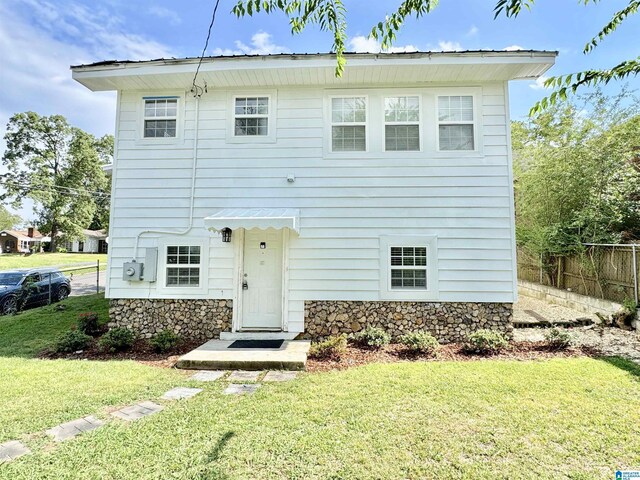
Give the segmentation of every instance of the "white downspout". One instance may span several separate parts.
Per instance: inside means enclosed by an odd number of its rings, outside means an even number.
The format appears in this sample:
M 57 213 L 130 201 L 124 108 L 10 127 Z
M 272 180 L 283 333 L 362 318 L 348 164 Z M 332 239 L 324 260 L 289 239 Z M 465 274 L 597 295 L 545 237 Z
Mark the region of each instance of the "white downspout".
M 196 178 L 198 141 L 199 133 L 199 95 L 195 95 L 195 121 L 193 147 L 192 171 L 191 176 L 190 212 L 189 213 L 189 223 L 187 228 L 181 231 L 159 230 L 145 230 L 140 232 L 137 236 L 135 242 L 132 261 L 137 261 L 138 248 L 140 239 L 143 235 L 153 233 L 160 234 L 185 235 L 191 231 L 193 227 Z

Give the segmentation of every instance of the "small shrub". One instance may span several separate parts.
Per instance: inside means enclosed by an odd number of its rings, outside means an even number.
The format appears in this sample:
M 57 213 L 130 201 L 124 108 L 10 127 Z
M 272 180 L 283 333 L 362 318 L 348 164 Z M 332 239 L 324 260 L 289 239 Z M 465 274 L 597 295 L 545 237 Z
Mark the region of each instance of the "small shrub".
M 180 340 L 180 337 L 172 331 L 168 329 L 166 329 L 154 335 L 151 339 L 150 343 L 154 350 L 160 353 L 165 353 L 173 349 L 177 345 Z
M 79 314 L 77 324 L 77 329 L 81 332 L 87 335 L 94 337 L 99 335 L 101 331 L 99 324 L 99 318 L 97 313 L 93 312 L 88 312 Z
M 358 345 L 379 348 L 389 344 L 391 339 L 390 335 L 382 329 L 375 327 L 369 326 L 364 329 L 352 335 L 352 340 Z
M 111 353 L 129 349 L 133 344 L 135 340 L 135 335 L 133 331 L 125 328 L 113 328 L 104 335 L 101 338 L 99 342 L 100 348 Z
M 332 336 L 323 341 L 312 344 L 309 353 L 310 356 L 316 358 L 339 358 L 346 352 L 347 344 L 347 337 L 345 333 L 337 336 Z
M 468 336 L 466 341 L 463 346 L 464 350 L 469 353 L 488 354 L 493 354 L 498 353 L 503 350 L 508 346 L 508 342 L 501 333 L 486 329 L 480 329 Z
M 399 341 L 409 350 L 416 353 L 422 353 L 431 355 L 435 355 L 439 348 L 439 344 L 435 337 L 426 332 L 411 332 L 400 337 Z
M 569 347 L 572 343 L 572 335 L 566 330 L 555 327 L 545 331 L 544 336 L 545 340 L 549 346 L 555 349 L 565 349 Z
M 72 330 L 62 335 L 58 340 L 56 344 L 56 352 L 61 353 L 71 353 L 76 351 L 83 350 L 88 347 L 92 340 L 92 337 L 77 330 Z

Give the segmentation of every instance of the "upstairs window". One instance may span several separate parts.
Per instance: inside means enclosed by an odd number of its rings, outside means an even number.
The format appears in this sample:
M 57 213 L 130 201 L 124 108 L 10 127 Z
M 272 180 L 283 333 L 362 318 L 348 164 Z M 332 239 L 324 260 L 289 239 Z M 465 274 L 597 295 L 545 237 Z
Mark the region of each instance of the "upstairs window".
M 367 106 L 366 97 L 340 97 L 331 99 L 332 139 L 332 151 L 337 152 L 366 151 L 366 134 Z
M 390 286 L 392 290 L 399 289 L 416 289 L 427 290 L 427 246 L 390 246 Z
M 439 150 L 444 151 L 469 151 L 475 149 L 474 129 L 474 113 L 473 96 L 438 96 Z
M 420 151 L 420 117 L 419 96 L 402 96 L 400 97 L 385 97 L 385 151 Z
M 177 108 L 178 98 L 149 98 L 145 99 L 144 110 L 144 138 L 176 138 L 177 124 Z
M 166 287 L 200 287 L 201 256 L 201 247 L 198 245 L 170 245 L 166 247 Z
M 237 97 L 234 104 L 235 114 L 234 132 L 235 136 L 269 136 L 269 97 Z

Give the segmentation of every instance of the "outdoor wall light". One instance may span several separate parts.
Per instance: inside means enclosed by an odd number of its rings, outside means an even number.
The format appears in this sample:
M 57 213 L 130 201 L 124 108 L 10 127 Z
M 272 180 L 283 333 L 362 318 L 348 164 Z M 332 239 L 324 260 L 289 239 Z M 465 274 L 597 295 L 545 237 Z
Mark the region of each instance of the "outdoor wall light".
M 222 240 L 222 242 L 227 243 L 231 242 L 232 230 L 228 227 L 221 230 Z

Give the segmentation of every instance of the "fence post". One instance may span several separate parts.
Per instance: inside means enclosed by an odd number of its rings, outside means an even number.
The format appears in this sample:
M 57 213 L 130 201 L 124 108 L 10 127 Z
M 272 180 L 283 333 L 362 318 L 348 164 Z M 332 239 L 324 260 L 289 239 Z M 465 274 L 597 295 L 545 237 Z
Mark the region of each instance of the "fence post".
M 565 260 L 563 256 L 559 256 L 558 258 L 557 267 L 557 288 L 562 289 L 564 289 L 564 266 Z
M 638 293 L 638 283 L 637 264 L 636 245 L 632 243 L 632 258 L 633 264 L 634 286 L 634 295 L 636 306 L 638 303 L 639 296 Z
M 48 305 L 51 305 L 52 301 L 52 291 L 51 272 L 49 272 L 48 275 Z
M 96 294 L 99 294 L 99 283 L 100 285 L 99 276 L 99 260 L 97 260 L 96 267 Z

